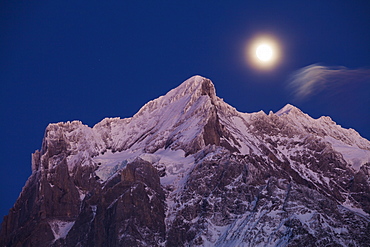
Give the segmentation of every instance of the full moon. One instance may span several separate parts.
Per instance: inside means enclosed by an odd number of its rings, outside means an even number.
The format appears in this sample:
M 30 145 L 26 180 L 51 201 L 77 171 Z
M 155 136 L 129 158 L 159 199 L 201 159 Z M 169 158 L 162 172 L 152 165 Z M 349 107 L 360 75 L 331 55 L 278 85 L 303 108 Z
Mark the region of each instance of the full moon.
M 247 56 L 249 64 L 253 66 L 255 69 L 262 70 L 269 70 L 275 68 L 280 59 L 281 55 L 281 48 L 276 38 L 270 36 L 264 35 L 260 35 L 249 41 L 247 47 Z
M 258 46 L 256 50 L 256 54 L 257 58 L 261 60 L 262 61 L 266 62 L 272 59 L 273 54 L 273 50 L 272 49 L 269 45 L 265 44 L 262 44 Z

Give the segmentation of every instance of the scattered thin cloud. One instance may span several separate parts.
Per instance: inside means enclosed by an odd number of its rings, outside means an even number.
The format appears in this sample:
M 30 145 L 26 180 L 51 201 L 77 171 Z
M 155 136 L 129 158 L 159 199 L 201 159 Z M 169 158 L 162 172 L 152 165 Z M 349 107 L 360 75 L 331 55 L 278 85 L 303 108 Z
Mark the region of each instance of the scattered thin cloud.
M 349 69 L 345 67 L 341 66 L 325 66 L 317 64 L 313 64 L 302 68 L 293 73 L 289 78 L 287 84 L 288 89 L 291 91 L 296 101 L 303 101 L 308 99 L 309 97 L 317 94 L 324 90 L 328 90 L 332 93 L 334 93 L 344 86 L 349 83 L 370 83 L 370 68 Z

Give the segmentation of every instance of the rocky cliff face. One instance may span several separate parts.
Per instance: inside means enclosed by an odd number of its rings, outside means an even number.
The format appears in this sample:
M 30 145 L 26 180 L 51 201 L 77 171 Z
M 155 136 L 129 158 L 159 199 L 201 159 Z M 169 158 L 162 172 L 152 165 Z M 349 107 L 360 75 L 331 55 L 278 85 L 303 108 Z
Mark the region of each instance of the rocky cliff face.
M 64 123 L 51 124 L 47 127 L 41 150 L 34 153 L 32 160 L 32 173 L 16 203 L 4 219 L 0 235 L 0 246 L 305 246 L 370 246 L 370 142 L 362 137 L 354 130 L 342 128 L 327 117 L 313 119 L 290 104 L 276 113 L 240 113 L 217 97 L 212 81 L 196 75 L 159 98 L 148 103 L 132 118 L 124 119 L 115 118 L 105 119 L 91 128 L 77 121 Z

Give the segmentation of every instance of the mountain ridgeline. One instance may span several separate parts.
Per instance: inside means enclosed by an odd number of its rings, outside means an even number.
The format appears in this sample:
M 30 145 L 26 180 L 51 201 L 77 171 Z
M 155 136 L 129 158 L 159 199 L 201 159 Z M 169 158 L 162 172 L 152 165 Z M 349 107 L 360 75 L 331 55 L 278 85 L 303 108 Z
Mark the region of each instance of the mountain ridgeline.
M 252 246 L 370 246 L 370 142 L 359 135 L 355 130 L 342 128 L 328 117 L 312 118 L 292 105 L 287 105 L 277 112 L 241 113 L 218 97 L 211 80 L 195 75 L 167 94 L 145 104 L 132 118 L 106 118 L 91 128 L 78 121 L 50 124 L 46 129 L 41 149 L 32 155 L 32 173 L 13 207 L 4 218 L 0 234 L 0 246 Z

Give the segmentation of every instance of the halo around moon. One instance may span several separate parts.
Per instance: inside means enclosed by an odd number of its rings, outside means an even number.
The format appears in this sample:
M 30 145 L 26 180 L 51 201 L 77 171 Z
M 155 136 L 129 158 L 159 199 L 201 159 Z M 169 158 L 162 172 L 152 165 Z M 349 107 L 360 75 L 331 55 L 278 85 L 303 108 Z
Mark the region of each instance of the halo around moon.
M 263 35 L 256 37 L 249 42 L 248 41 L 246 52 L 247 59 L 250 65 L 257 69 L 263 70 L 267 70 L 272 69 L 276 66 L 280 59 L 281 48 L 277 40 L 270 36 Z

